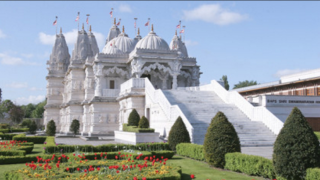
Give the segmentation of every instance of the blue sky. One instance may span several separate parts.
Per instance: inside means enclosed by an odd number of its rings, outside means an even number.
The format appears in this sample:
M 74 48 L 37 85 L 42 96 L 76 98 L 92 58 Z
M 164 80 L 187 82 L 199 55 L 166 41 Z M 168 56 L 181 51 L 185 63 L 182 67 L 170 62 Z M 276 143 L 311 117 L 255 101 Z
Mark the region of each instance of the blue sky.
M 180 19 L 186 27 L 185 39 L 190 57 L 196 57 L 203 73 L 200 80 L 202 84 L 208 83 L 213 79 L 220 79 L 223 75 L 227 75 L 231 87 L 240 81 L 247 80 L 255 80 L 262 83 L 278 80 L 280 76 L 300 71 L 319 68 L 320 50 L 320 2 L 237 2 L 201 2 L 183 1 L 171 2 L 148 2 L 144 1 L 116 2 L 61 2 L 42 2 L 38 1 L 28 2 L 6 2 L 0 1 L 0 86 L 3 92 L 3 99 L 10 99 L 19 104 L 36 103 L 44 99 L 46 92 L 46 83 L 45 76 L 47 75 L 46 62 L 49 58 L 54 40 L 55 28 L 52 23 L 58 15 L 58 27 L 62 27 L 71 53 L 76 37 L 77 24 L 75 20 L 78 10 L 80 14 L 80 22 L 85 23 L 86 18 L 85 14 L 90 14 L 90 23 L 98 41 L 101 52 L 106 37 L 113 21 L 109 16 L 110 9 L 114 7 L 114 17 L 123 19 L 120 24 L 125 26 L 128 37 L 134 37 L 134 17 L 138 18 L 137 25 L 141 30 L 142 38 L 148 33 L 148 28 L 144 26 L 149 17 L 157 35 L 170 42 Z

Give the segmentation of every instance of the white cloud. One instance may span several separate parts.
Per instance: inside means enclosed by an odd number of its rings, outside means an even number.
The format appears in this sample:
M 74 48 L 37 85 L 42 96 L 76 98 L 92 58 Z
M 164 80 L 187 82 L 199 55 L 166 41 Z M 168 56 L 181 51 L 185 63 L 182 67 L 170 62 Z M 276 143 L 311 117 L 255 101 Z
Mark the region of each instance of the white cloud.
M 16 104 L 22 105 L 26 105 L 30 103 L 36 104 L 44 100 L 45 98 L 45 96 L 41 95 L 36 96 L 22 97 L 20 97 L 15 100 L 18 103 Z
M 223 9 L 219 4 L 208 4 L 206 5 L 202 5 L 192 10 L 183 10 L 183 16 L 185 20 L 191 20 L 189 21 L 196 20 L 201 20 L 206 22 L 213 23 L 219 25 L 226 25 L 240 22 L 246 19 L 247 19 L 247 15 L 243 15 L 235 12 L 231 12 L 231 11 L 227 9 Z
M 194 46 L 198 45 L 198 42 L 189 40 L 186 40 L 185 43 L 187 47 Z
M 0 38 L 6 38 L 7 37 L 6 34 L 5 35 L 1 29 L 0 30 Z
M 127 4 L 121 4 L 119 7 L 119 11 L 122 12 L 131 13 L 132 11 L 131 7 Z
M 66 43 L 69 45 L 67 46 L 72 46 L 76 43 L 78 34 L 78 30 L 76 29 L 72 29 L 74 30 L 64 33 L 64 34 L 66 41 Z M 55 41 L 56 35 L 52 35 L 46 34 L 42 32 L 40 32 L 39 35 L 39 39 L 42 44 L 47 45 L 51 45 L 53 46 Z M 95 36 L 99 47 L 103 47 L 105 43 L 105 38 L 103 34 L 102 33 L 94 32 L 93 30 L 93 32 Z
M 0 60 L 1 64 L 8 65 L 38 65 L 37 63 L 31 62 L 26 61 L 21 58 L 17 57 L 14 57 L 4 53 L 0 53 Z
M 21 54 L 21 56 L 26 58 L 30 58 L 34 57 L 34 55 L 30 53 L 31 54 Z
M 284 70 L 280 70 L 275 73 L 274 76 L 279 78 L 283 76 L 289 75 L 297 73 L 304 71 L 306 71 L 306 69 L 282 69 Z
M 13 82 L 10 84 L 5 85 L 10 88 L 24 88 L 28 87 L 27 83 L 25 82 L 19 83 L 15 82 Z
M 41 88 L 32 87 L 27 90 L 31 91 L 43 91 L 45 89 Z

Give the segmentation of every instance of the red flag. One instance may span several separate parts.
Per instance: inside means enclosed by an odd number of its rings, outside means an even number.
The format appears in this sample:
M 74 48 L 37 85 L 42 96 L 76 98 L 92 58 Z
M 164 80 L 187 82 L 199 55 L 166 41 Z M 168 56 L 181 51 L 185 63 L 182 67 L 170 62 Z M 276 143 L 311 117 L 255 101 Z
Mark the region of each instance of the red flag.
M 134 28 L 136 28 L 136 22 L 134 22 Z
M 144 25 L 147 26 L 149 25 L 149 21 Z
M 79 19 L 79 13 L 75 20 L 76 21 L 80 20 Z
M 183 28 L 180 32 L 181 33 L 179 34 L 184 33 L 184 29 Z
M 89 24 L 89 17 L 87 17 L 86 23 Z
M 110 43 L 110 46 L 112 46 L 112 43 Z
M 176 26 L 177 29 L 181 28 L 180 27 L 180 24 Z
M 113 15 L 113 11 L 110 12 L 110 16 L 112 19 Z
M 120 21 L 115 25 L 119 26 L 120 25 Z
M 57 20 L 56 19 L 53 23 L 53 27 L 54 26 L 57 24 Z

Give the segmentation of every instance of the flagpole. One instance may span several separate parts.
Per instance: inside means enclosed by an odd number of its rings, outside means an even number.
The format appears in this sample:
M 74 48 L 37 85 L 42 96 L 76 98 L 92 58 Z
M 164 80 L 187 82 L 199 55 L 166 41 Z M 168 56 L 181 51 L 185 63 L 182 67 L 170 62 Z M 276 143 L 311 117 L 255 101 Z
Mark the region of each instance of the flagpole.
M 150 33 L 150 18 L 148 18 L 148 30 Z
M 78 32 L 79 30 L 79 24 L 80 12 L 78 12 L 78 21 L 77 19 L 78 23 Z
M 134 18 L 135 22 L 134 24 L 135 32 L 135 37 L 137 35 L 136 30 L 136 22 L 137 18 Z
M 57 34 L 57 22 L 58 16 L 56 16 L 56 36 Z
M 110 13 L 111 17 L 110 15 L 111 21 L 113 17 L 113 12 L 114 8 L 111 8 L 111 15 Z M 112 23 L 113 25 L 113 22 Z
M 185 42 L 185 27 L 187 26 L 183 26 L 184 31 L 183 34 L 184 32 L 183 42 Z
M 87 31 L 89 31 L 89 18 L 90 14 L 86 14 L 87 18 Z

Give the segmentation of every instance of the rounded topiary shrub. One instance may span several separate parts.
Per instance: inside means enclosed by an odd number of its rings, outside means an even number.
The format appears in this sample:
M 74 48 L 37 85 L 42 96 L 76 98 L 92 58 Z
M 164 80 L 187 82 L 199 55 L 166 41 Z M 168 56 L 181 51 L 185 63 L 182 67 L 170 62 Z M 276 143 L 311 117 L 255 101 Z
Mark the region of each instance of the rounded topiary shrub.
M 302 179 L 306 176 L 306 172 L 307 168 L 316 167 L 319 159 L 319 142 L 316 136 L 311 128 L 308 124 L 305 118 L 301 112 L 297 107 L 294 107 L 292 111 L 286 120 L 283 127 L 278 135 L 274 145 L 273 152 L 273 162 L 275 169 L 276 175 L 281 178 L 285 178 L 289 180 L 298 180 Z
M 137 127 L 142 128 L 149 128 L 149 123 L 148 119 L 144 116 L 142 116 L 139 122 L 139 126 Z
M 128 121 L 128 126 L 138 126 L 139 124 L 140 117 L 137 111 L 135 110 L 137 109 L 133 109 L 129 116 Z
M 204 150 L 205 159 L 209 164 L 214 166 L 216 167 L 223 168 L 225 164 L 225 154 L 235 152 L 241 152 L 241 150 L 239 138 L 232 124 L 228 121 L 227 117 L 223 113 L 219 111 L 216 115 L 212 120 L 207 130 L 205 137 L 203 146 Z
M 178 145 L 180 143 L 190 143 L 190 136 L 188 131 L 181 117 L 179 116 L 172 127 L 169 133 L 168 142 L 170 147 L 174 152 L 176 149 L 176 145 Z
M 71 124 L 70 127 L 70 131 L 74 133 L 74 136 L 79 132 L 80 126 L 79 120 L 74 119 Z
M 29 131 L 31 134 L 35 134 L 36 133 L 37 125 L 35 121 L 34 120 L 30 123 L 29 127 Z
M 56 126 L 54 121 L 52 120 L 50 120 L 47 125 L 46 132 L 47 135 L 50 136 L 55 136 L 56 130 Z

